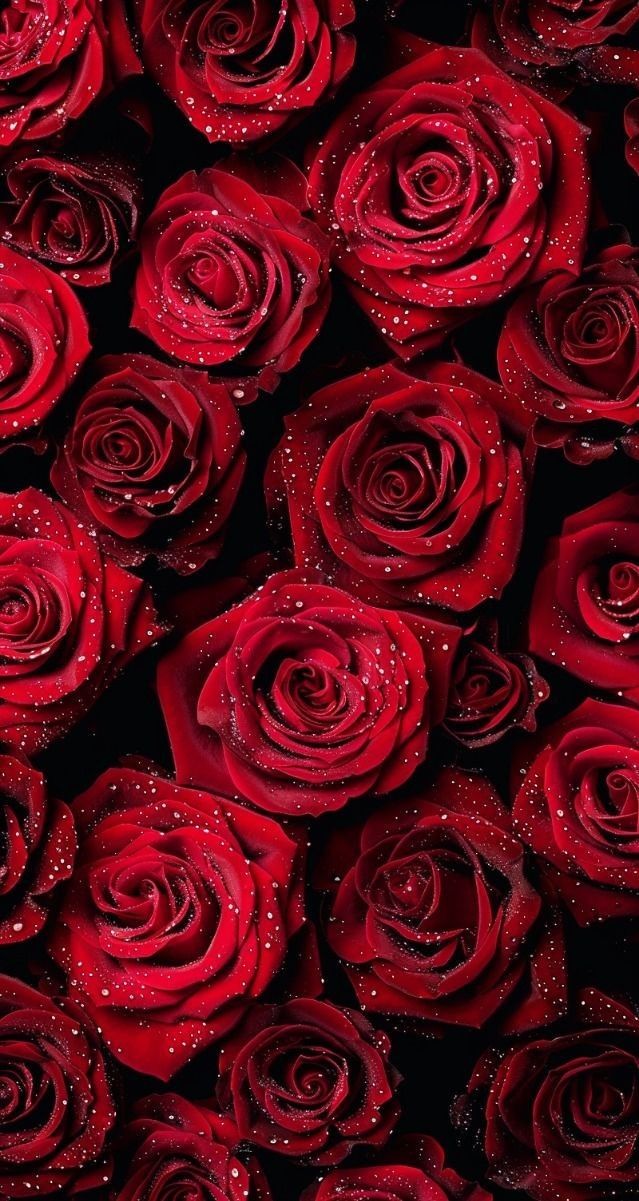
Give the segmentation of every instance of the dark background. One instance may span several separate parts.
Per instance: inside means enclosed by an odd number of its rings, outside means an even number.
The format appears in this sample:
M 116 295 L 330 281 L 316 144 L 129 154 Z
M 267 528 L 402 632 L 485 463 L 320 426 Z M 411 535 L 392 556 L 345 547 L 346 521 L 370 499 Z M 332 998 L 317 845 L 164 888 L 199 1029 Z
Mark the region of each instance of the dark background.
M 241 410 L 249 459 L 248 476 L 221 559 L 188 581 L 152 566 L 143 572 L 152 584 L 160 612 L 170 613 L 175 595 L 232 576 L 247 557 L 270 547 L 262 493 L 263 466 L 282 432 L 283 415 L 329 379 L 387 359 L 385 347 L 335 277 L 333 306 L 321 333 L 297 369 L 285 378 L 276 394 Z M 135 661 L 77 727 L 36 761 L 49 777 L 51 791 L 69 801 L 100 772 L 127 755 L 143 755 L 171 770 L 171 758 L 154 687 L 156 663 L 172 639 Z M 492 1041 L 489 1027 L 477 1033 L 454 1028 L 440 1040 L 374 1015 L 372 1020 L 391 1034 L 392 1060 L 404 1077 L 399 1093 L 403 1114 L 399 1130 L 432 1133 L 447 1147 L 453 1165 L 470 1177 L 482 1178 L 480 1146 L 471 1134 L 452 1130 L 449 1113 L 454 1098 L 461 1092 L 481 1051 Z M 77 143 L 129 144 L 144 181 L 146 213 L 162 190 L 187 170 L 210 165 L 225 149 L 211 147 L 149 80 L 140 80 L 87 115 L 76 131 Z M 527 603 L 547 538 L 558 530 L 565 515 L 592 503 L 639 476 L 638 466 L 618 452 L 610 459 L 584 468 L 569 465 L 559 452 L 540 452 L 527 511 L 527 527 L 518 572 L 498 607 L 503 649 L 524 646 Z M 392 15 L 381 1 L 359 2 L 358 57 L 354 73 L 341 95 L 276 145 L 301 164 L 304 146 L 320 133 L 346 98 L 383 73 L 381 58 L 389 23 L 439 42 L 463 41 L 469 12 L 465 0 L 409 0 Z M 593 172 L 601 207 L 598 220 L 626 226 L 634 242 L 639 239 L 639 183 L 624 161 L 623 106 L 630 96 L 625 88 L 598 86 L 578 89 L 566 104 L 593 129 Z M 626 993 L 636 981 L 637 938 L 633 928 L 607 926 L 582 933 L 569 926 L 569 972 L 573 984 L 594 983 L 607 991 Z M 156 349 L 129 328 L 131 283 L 136 264 L 134 257 L 121 264 L 110 287 L 79 292 L 89 312 L 95 354 Z M 465 362 L 496 378 L 495 345 L 503 311 L 498 305 L 456 335 L 456 347 Z M 466 755 L 440 735 L 433 740 L 431 760 L 483 767 L 506 797 L 513 737 L 486 751 Z M 30 484 L 49 490 L 50 450 L 41 456 L 19 447 L 0 456 L 1 488 L 11 492 Z M 274 1155 L 260 1152 L 276 1201 L 292 1201 L 318 1174 Z M 541 665 L 552 692 L 540 713 L 545 724 L 574 707 L 586 694 L 582 686 L 563 672 Z M 216 1053 L 212 1050 L 201 1055 L 167 1086 L 194 1099 L 210 1097 L 216 1078 Z M 0 969 L 35 981 L 43 962 L 42 939 L 1 955 Z M 326 996 L 342 1004 L 354 1004 L 354 996 L 336 961 L 325 954 Z M 156 1081 L 120 1069 L 124 1109 L 135 1097 L 165 1088 Z M 148 104 L 153 126 L 150 142 L 123 114 L 129 107 L 126 95 Z M 312 858 L 320 853 L 327 831 L 346 818 L 336 813 L 314 824 Z M 50 433 L 64 429 L 83 386 L 82 378 L 55 416 Z M 322 898 L 310 896 L 310 910 L 318 915 Z M 366 810 L 366 801 L 349 806 L 348 815 Z M 524 1196 L 493 1189 L 496 1198 Z M 286 976 L 271 992 L 276 996 L 286 987 Z M 366 1152 L 354 1154 L 352 1163 L 367 1161 Z

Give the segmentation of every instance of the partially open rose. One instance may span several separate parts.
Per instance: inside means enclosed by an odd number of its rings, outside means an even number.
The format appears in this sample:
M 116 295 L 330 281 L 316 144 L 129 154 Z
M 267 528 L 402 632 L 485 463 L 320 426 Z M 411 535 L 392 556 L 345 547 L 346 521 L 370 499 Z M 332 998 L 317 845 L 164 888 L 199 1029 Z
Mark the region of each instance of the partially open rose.
M 68 992 L 89 1009 L 114 1055 L 132 1068 L 165 1080 L 237 1021 L 245 1005 L 264 991 L 284 961 L 290 937 L 303 923 L 302 872 L 298 847 L 272 819 L 209 795 L 181 788 L 159 777 L 128 769 L 107 770 L 72 806 L 80 840 L 76 869 L 49 938 L 49 953 L 66 974 Z
M 191 632 L 159 665 L 158 690 L 169 732 L 178 778 L 227 796 L 240 796 L 273 813 L 318 815 L 343 806 L 349 798 L 371 791 L 390 792 L 408 779 L 425 756 L 430 725 L 442 718 L 446 702 L 450 665 L 461 631 L 426 617 L 373 608 L 322 582 L 319 576 L 293 571 L 276 574 L 254 595 Z
M 318 1183 L 312 1185 L 303 1195 L 302 1201 L 491 1201 L 490 1195 L 481 1187 L 463 1180 L 452 1167 L 446 1166 L 443 1148 L 433 1139 L 424 1135 L 402 1136 L 381 1154 L 374 1166 L 342 1168 L 328 1172 Z
M 282 131 L 303 113 L 330 97 L 349 73 L 355 56 L 355 40 L 349 30 L 356 14 L 353 0 L 295 0 L 273 4 L 263 0 L 247 7 L 218 0 L 198 4 L 193 0 L 138 0 L 144 59 L 148 68 L 194 126 L 212 142 L 251 143 Z
M 470 48 L 433 47 L 412 37 L 402 48 L 403 66 L 346 107 L 321 142 L 310 167 L 310 202 L 324 225 L 335 237 L 338 264 L 348 281 L 352 294 L 394 352 L 407 359 L 440 342 L 456 326 L 528 281 L 539 280 L 553 270 L 579 271 L 588 219 L 588 177 L 585 150 L 586 130 L 569 114 L 503 74 L 482 52 Z
M 400 1111 L 394 1096 L 399 1077 L 388 1063 L 389 1040 L 356 1011 L 309 998 L 299 998 L 282 1005 L 255 1008 L 221 1051 L 217 1095 L 222 1107 L 233 1115 L 241 1138 L 284 1155 L 302 1158 L 312 1164 L 339 1163 L 356 1144 L 379 1146 L 386 1141 Z

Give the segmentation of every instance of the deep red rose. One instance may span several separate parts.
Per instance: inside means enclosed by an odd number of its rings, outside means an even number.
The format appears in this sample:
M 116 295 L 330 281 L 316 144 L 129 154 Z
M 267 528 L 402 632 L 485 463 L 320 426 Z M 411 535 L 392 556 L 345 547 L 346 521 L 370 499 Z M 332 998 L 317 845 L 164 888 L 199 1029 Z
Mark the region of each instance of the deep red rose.
M 615 691 L 618 696 L 639 704 L 639 489 L 629 488 L 615 493 L 566 519 L 559 537 L 550 541 L 533 596 L 529 621 L 529 647 L 533 653 L 598 688 Z
M 0 861 L 0 944 L 11 944 L 31 938 L 41 930 L 45 923 L 52 894 L 59 884 L 71 876 L 76 846 L 74 826 L 68 805 L 48 796 L 44 776 L 27 763 L 12 756 L 0 755 L 0 827 L 3 833 Z
M 409 62 L 349 105 L 332 126 L 316 154 L 309 177 L 311 203 L 323 223 L 335 233 L 338 264 L 347 277 L 354 297 L 395 352 L 407 359 L 436 344 L 456 326 L 525 282 L 542 278 L 553 270 L 579 270 L 588 216 L 588 176 L 585 149 L 586 131 L 569 115 L 529 89 L 510 80 L 481 51 L 430 46 L 414 38 L 404 50 Z
M 255 1158 L 240 1159 L 233 1152 L 234 1130 L 229 1130 L 229 1121 L 207 1107 L 194 1104 L 175 1093 L 148 1096 L 136 1105 L 132 1119 L 125 1130 L 126 1146 L 132 1157 L 127 1170 L 126 1181 L 116 1195 L 116 1201 L 175 1201 L 179 1198 L 207 1201 L 269 1201 L 270 1195 L 264 1176 Z
M 11 197 L 0 204 L 0 236 L 26 254 L 32 255 L 56 270 L 75 285 L 94 286 L 109 282 L 114 261 L 134 238 L 138 223 L 139 185 L 129 164 L 113 157 L 86 154 L 81 158 L 28 150 L 12 161 L 6 173 L 6 188 Z
M 328 241 L 313 221 L 303 215 L 306 182 L 293 164 L 281 158 L 267 172 L 231 159 L 224 165 L 188 173 L 164 191 L 141 233 L 141 263 L 136 277 L 132 323 L 164 351 L 186 362 L 210 367 L 228 364 L 258 378 L 261 386 L 271 391 L 280 374 L 293 367 L 319 330 L 329 304 Z
M 286 433 L 275 455 L 290 519 L 296 562 L 302 567 L 319 567 L 333 583 L 372 603 L 386 605 L 430 603 L 464 612 L 491 598 L 498 597 L 514 572 L 523 526 L 524 496 L 521 456 L 513 442 L 502 435 L 495 407 L 506 402 L 501 388 L 467 368 L 442 363 L 427 366 L 424 379 L 415 378 L 390 365 L 367 371 L 322 388 L 307 404 L 287 418 Z
M 491 1201 L 491 1196 L 481 1186 L 464 1181 L 452 1168 L 445 1166 L 444 1150 L 434 1139 L 424 1135 L 402 1137 L 395 1141 L 391 1149 L 386 1150 L 375 1166 L 332 1170 L 317 1183 L 312 1185 L 302 1196 L 302 1201 Z
M 519 1044 L 508 1050 L 495 1071 L 489 1057 L 479 1064 L 470 1085 L 471 1093 L 490 1085 L 486 1103 L 485 1149 L 492 1179 L 506 1189 L 522 1189 L 536 1201 L 590 1201 L 635 1196 L 639 1180 L 639 1021 L 633 1012 L 591 988 L 578 997 L 578 1026 L 574 1031 Z
M 150 72 L 194 126 L 212 142 L 251 143 L 282 131 L 302 114 L 331 96 L 349 73 L 355 57 L 355 41 L 348 29 L 355 17 L 354 0 L 295 0 L 273 4 L 260 0 L 250 7 L 226 6 L 213 0 L 200 5 L 182 0 L 139 0 L 139 19 L 143 42 L 143 57 Z
M 140 72 L 139 62 L 131 41 L 121 0 L 13 0 L 3 13 L 0 55 L 0 147 L 8 147 L 19 141 L 45 139 L 61 130 L 69 120 L 80 117 L 93 101 L 126 76 Z
M 576 83 L 609 82 L 639 84 L 639 50 L 623 45 L 623 37 L 632 31 L 639 18 L 636 0 L 590 0 L 567 3 L 563 0 L 479 0 L 472 24 L 472 44 L 485 52 L 504 70 L 527 81 L 559 100 L 569 94 Z
M 115 1117 L 110 1084 L 97 1033 L 78 1009 L 66 999 L 55 1001 L 18 980 L 0 976 L 0 1195 L 6 1198 L 69 1196 L 103 1186 L 111 1174 L 107 1143 Z
M 515 829 L 541 860 L 551 890 L 563 899 L 579 923 L 584 925 L 610 917 L 639 916 L 639 714 L 636 709 L 588 699 L 573 712 L 544 731 L 537 742 L 537 751 L 514 798 L 513 819 Z
M 66 732 L 81 717 L 117 671 L 141 650 L 155 641 L 161 632 L 147 586 L 105 558 L 69 509 L 32 488 L 13 495 L 0 493 L 0 741 L 32 755 Z
M 639 433 L 636 428 L 639 399 L 639 252 L 632 246 L 618 245 L 604 250 L 578 279 L 563 271 L 519 295 L 507 314 L 498 344 L 498 364 L 513 419 L 530 430 L 537 445 L 561 447 L 571 461 L 582 464 L 611 453 L 617 444 L 639 458 Z
M 359 1012 L 310 998 L 298 998 L 280 1006 L 256 1006 L 220 1052 L 220 1074 L 216 1092 L 222 1108 L 232 1113 L 241 1138 L 286 1156 L 301 1157 L 310 1164 L 323 1165 L 341 1162 L 355 1145 L 379 1145 L 386 1141 L 400 1111 L 395 1096 L 399 1076 L 388 1063 L 390 1044 L 385 1034 L 375 1030 Z
M 448 706 L 443 727 L 450 736 L 469 749 L 478 749 L 492 744 L 514 729 L 519 728 L 529 732 L 536 728 L 536 709 L 549 695 L 550 690 L 546 682 L 539 674 L 532 658 L 527 655 L 501 651 L 499 647 L 496 624 L 473 631 L 460 643 L 452 673 Z
M 247 1002 L 263 993 L 283 963 L 289 938 L 303 923 L 302 874 L 298 847 L 272 819 L 207 794 L 181 788 L 163 778 L 129 769 L 112 768 L 72 805 L 80 840 L 76 868 L 49 939 L 49 953 L 66 974 L 68 993 L 88 1008 L 113 1054 L 128 1066 L 165 1080 L 235 1023 Z
M 9 438 L 40 424 L 52 410 L 74 378 L 90 350 L 87 321 L 83 309 L 72 288 L 47 268 L 3 245 L 0 255 L 0 439 Z
M 150 555 L 165 565 L 188 574 L 219 554 L 227 525 L 244 474 L 245 456 L 241 443 L 242 429 L 226 385 L 192 369 L 171 367 L 145 355 L 107 356 L 97 364 L 97 380 L 82 399 L 51 472 L 53 486 L 84 523 L 95 529 L 106 551 L 123 565 L 137 565 Z
M 518 1031 L 555 1019 L 564 1009 L 566 987 L 562 931 L 551 911 L 543 912 L 540 898 L 526 877 L 523 845 L 513 832 L 510 816 L 490 784 L 478 774 L 445 768 L 419 795 L 392 802 L 374 812 L 356 834 L 349 829 L 329 843 L 323 882 L 335 892 L 327 933 L 328 942 L 344 964 L 359 1001 L 368 1011 L 400 1014 L 433 1022 L 481 1027 L 509 1000 L 513 1003 L 503 1021 L 506 1029 Z
M 242 797 L 271 812 L 317 816 L 369 791 L 390 792 L 408 779 L 425 756 L 429 725 L 443 717 L 450 665 L 459 637 L 459 630 L 423 617 L 372 608 L 309 575 L 293 571 L 276 574 L 254 595 L 191 632 L 159 665 L 158 691 L 168 729 L 179 781 Z

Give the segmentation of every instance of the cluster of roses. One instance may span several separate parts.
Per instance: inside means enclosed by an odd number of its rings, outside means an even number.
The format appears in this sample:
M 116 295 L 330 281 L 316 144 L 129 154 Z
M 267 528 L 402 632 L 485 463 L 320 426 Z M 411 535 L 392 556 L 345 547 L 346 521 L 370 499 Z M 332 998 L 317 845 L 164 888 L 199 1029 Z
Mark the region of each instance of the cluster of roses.
M 639 462 L 639 251 L 591 193 L 599 123 L 586 124 L 586 88 L 613 88 L 608 127 L 626 143 L 628 187 L 639 161 L 639 17 L 638 0 L 472 0 L 460 45 L 437 45 L 370 0 L 138 0 L 128 14 L 119 0 L 13 0 L 0 15 L 0 451 L 26 466 L 20 491 L 0 493 L 0 1048 L 0 1198 L 83 1196 L 93 1201 L 276 1201 L 272 1161 L 313 1169 L 303 1201 L 490 1201 L 516 1190 L 536 1201 L 631 1201 L 639 1195 L 639 999 L 568 971 L 571 941 L 587 947 L 599 928 L 632 931 L 639 920 L 639 479 L 594 493 L 586 507 L 559 496 L 556 536 L 546 539 L 520 638 L 509 627 L 508 587 L 520 578 L 522 541 L 537 517 L 530 499 L 550 456 L 595 478 L 598 462 Z M 121 760 L 79 796 L 59 798 L 47 779 L 47 749 L 78 725 L 116 675 L 157 642 L 157 689 L 173 763 Z M 444 1122 L 451 1135 L 445 1152 L 426 1127 L 406 1128 L 394 1033 L 453 1042 L 459 1029 L 482 1031 L 483 1048 Z M 186 135 L 206 147 L 204 167 L 170 175 L 150 197 L 145 148 L 160 145 L 169 100 Z M 243 436 L 252 412 L 274 411 L 287 374 L 297 393 L 262 470 Z M 330 357 L 334 292 L 354 330 L 363 312 L 374 365 Z M 95 295 L 129 305 L 134 349 L 92 353 L 109 322 Z M 493 377 L 467 365 L 461 349 L 496 321 Z M 255 510 L 264 553 L 245 558 L 234 546 Z M 488 750 L 497 743 L 514 761 L 505 785 Z M 486 1188 L 450 1165 L 466 1154 Z M 34 456 L 48 474 L 43 488 L 32 486 Z M 555 715 L 537 724 L 549 696 Z M 197 1058 L 197 1085 L 183 1072 Z

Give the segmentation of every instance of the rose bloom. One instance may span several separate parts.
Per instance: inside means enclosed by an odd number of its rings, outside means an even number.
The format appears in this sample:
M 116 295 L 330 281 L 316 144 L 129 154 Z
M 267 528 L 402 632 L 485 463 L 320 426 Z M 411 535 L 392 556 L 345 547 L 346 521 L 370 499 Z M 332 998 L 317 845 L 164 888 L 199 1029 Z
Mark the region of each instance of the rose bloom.
M 496 1064 L 490 1053 L 478 1066 L 469 1086 L 471 1094 L 489 1089 L 485 1103 L 485 1148 L 491 1179 L 506 1189 L 522 1189 L 536 1201 L 590 1201 L 594 1198 L 635 1197 L 639 1183 L 639 1021 L 633 1012 L 591 988 L 578 996 L 578 1025 L 572 1032 L 537 1038 L 511 1047 Z
M 114 1123 L 115 1114 L 108 1074 L 97 1033 L 79 1009 L 66 999 L 53 1000 L 20 981 L 2 975 L 0 979 L 0 1149 L 0 1194 L 6 1198 L 73 1196 L 96 1188 L 103 1190 L 110 1177 L 109 1136 Z
M 587 508 L 570 516 L 564 521 L 560 536 L 550 541 L 533 595 L 529 620 L 529 649 L 535 654 L 598 688 L 610 690 L 633 703 L 639 703 L 639 492 L 633 487 L 615 493 Z
M 214 1201 L 270 1201 L 270 1194 L 265 1178 L 255 1157 L 239 1159 L 232 1148 L 237 1135 L 232 1123 L 209 1108 L 195 1104 L 176 1094 L 146 1096 L 134 1106 L 132 1118 L 124 1130 L 124 1145 L 129 1155 L 125 1182 L 114 1195 L 116 1201 L 174 1201 L 181 1197 Z
M 225 7 L 210 1 L 199 6 L 174 0 L 140 0 L 139 11 L 143 58 L 150 72 L 190 121 L 211 142 L 252 143 L 284 130 L 303 113 L 331 97 L 350 72 L 355 56 L 355 39 L 348 30 L 356 15 L 353 0 L 294 0 L 271 5 L 261 0 L 252 8 Z
M 473 631 L 461 642 L 453 668 L 448 706 L 443 725 L 446 733 L 468 749 L 478 749 L 492 744 L 517 727 L 529 732 L 536 728 L 536 708 L 549 697 L 550 689 L 539 673 L 532 658 L 524 654 L 508 653 L 499 649 L 496 624 L 490 623 L 483 629 Z
M 61 276 L 80 286 L 95 286 L 109 282 L 114 261 L 134 238 L 138 223 L 139 186 L 129 165 L 113 157 L 86 155 L 81 159 L 28 150 L 11 161 L 6 173 L 6 189 L 11 197 L 0 204 L 0 235 L 5 241 L 59 271 Z
M 377 808 L 358 831 L 350 828 L 330 841 L 318 882 L 334 893 L 326 934 L 331 948 L 343 961 L 359 1001 L 367 1011 L 404 1015 L 435 1023 L 481 1027 L 509 1001 L 509 1010 L 501 1016 L 504 1029 L 518 1032 L 553 1020 L 564 1011 L 566 986 L 562 931 L 550 907 L 543 913 L 541 899 L 527 878 L 523 846 L 513 831 L 510 815 L 487 780 L 475 773 L 445 768 L 422 792 Z
M 192 369 L 171 367 L 147 355 L 106 356 L 96 364 L 97 378 L 80 403 L 51 472 L 53 486 L 83 522 L 95 530 L 105 550 L 123 565 L 138 565 L 151 555 L 164 565 L 187 574 L 218 555 L 245 470 L 241 425 L 226 385 Z
M 0 147 L 9 147 L 20 141 L 41 140 L 59 132 L 70 120 L 79 118 L 93 101 L 125 77 L 140 72 L 139 62 L 131 41 L 121 0 L 29 0 L 13 0 L 4 12 L 2 46 L 0 52 Z
M 576 83 L 617 82 L 637 85 L 639 81 L 639 54 L 635 48 L 623 46 L 623 37 L 631 32 L 639 19 L 639 12 L 635 0 L 589 0 L 585 3 L 567 4 L 560 0 L 479 0 L 472 24 L 472 44 L 485 52 L 505 71 L 529 81 L 533 86 L 560 99 L 569 94 Z
M 302 1201 L 402 1201 L 492 1201 L 490 1194 L 478 1185 L 470 1184 L 459 1176 L 452 1168 L 445 1165 L 444 1150 L 434 1139 L 424 1135 L 412 1135 L 394 1140 L 392 1147 L 385 1150 L 374 1166 L 337 1169 L 330 1171 L 302 1195 Z
M 271 391 L 280 374 L 292 368 L 318 332 L 329 304 L 329 242 L 313 221 L 304 216 L 306 183 L 299 170 L 285 159 L 276 160 L 273 170 L 260 170 L 252 164 L 233 159 L 197 174 L 191 171 L 165 190 L 141 232 L 141 262 L 136 276 L 132 323 L 163 351 L 183 361 L 208 367 L 230 365 L 258 378 L 261 386 Z M 241 400 L 245 394 L 240 388 L 236 395 Z
M 61 882 L 71 877 L 76 846 L 74 826 L 70 811 L 66 804 L 48 796 L 44 776 L 24 761 L 9 755 L 0 755 L 0 823 L 3 833 L 2 849 L 0 855 L 0 946 L 28 939 L 39 933 L 45 924 L 52 895 Z
M 478 50 L 430 46 L 413 37 L 404 48 L 403 66 L 346 107 L 319 146 L 309 171 L 310 204 L 335 239 L 338 265 L 344 273 L 354 297 L 394 352 L 408 359 L 439 343 L 456 326 L 528 281 L 540 280 L 553 270 L 579 270 L 588 218 L 588 172 L 585 151 L 586 131 L 570 115 L 527 88 L 512 81 Z
M 72 288 L 47 268 L 3 245 L 0 254 L 0 440 L 13 437 L 40 424 L 49 414 L 70 385 L 90 351 L 89 334 L 85 313 Z
M 539 857 L 551 893 L 559 895 L 582 926 L 606 918 L 639 915 L 639 714 L 636 709 L 587 699 L 580 707 L 544 731 L 513 802 L 513 823 L 519 835 Z
M 388 793 L 408 780 L 426 754 L 429 726 L 444 715 L 451 659 L 459 639 L 459 630 L 421 616 L 375 609 L 311 576 L 294 571 L 276 574 L 251 597 L 192 631 L 159 665 L 158 691 L 169 733 L 178 779 L 246 800 L 274 813 L 318 815 L 343 806 L 349 798 L 371 791 Z
M 297 998 L 279 1006 L 257 1006 L 221 1050 L 217 1096 L 222 1108 L 233 1115 L 240 1138 L 259 1146 L 321 1166 L 342 1161 L 355 1145 L 383 1145 L 400 1112 L 395 1097 L 399 1076 L 387 1061 L 391 1044 L 385 1034 L 375 1031 L 359 1012 L 310 998 Z
M 624 111 L 624 128 L 627 136 L 626 149 L 626 160 L 629 166 L 639 175 L 639 101 L 635 99 L 629 102 Z
M 65 733 L 81 717 L 121 667 L 161 635 L 148 586 L 101 555 L 100 549 L 68 509 L 32 487 L 14 495 L 0 493 L 0 740 L 31 755 Z
M 302 874 L 298 847 L 272 819 L 204 793 L 185 789 L 156 776 L 129 769 L 112 768 L 72 805 L 80 842 L 75 871 L 50 934 L 49 953 L 66 974 L 68 992 L 89 1009 L 113 1054 L 130 1068 L 165 1080 L 236 1022 L 246 1004 L 265 990 L 284 961 L 289 938 L 303 923 Z
M 430 604 L 466 612 L 489 598 L 498 598 L 514 571 L 523 529 L 525 489 L 520 451 L 501 428 L 496 409 L 507 405 L 503 389 L 468 368 L 442 363 L 427 366 L 424 379 L 414 378 L 391 365 L 364 372 L 323 388 L 286 420 L 286 432 L 273 460 L 274 504 L 278 494 L 277 472 L 290 521 L 296 562 L 302 567 L 319 567 L 333 583 L 376 605 Z
M 530 429 L 537 445 L 562 448 L 571 462 L 586 463 L 611 453 L 617 444 L 639 458 L 639 433 L 634 429 L 639 405 L 639 259 L 637 249 L 626 244 L 606 248 L 578 279 L 562 271 L 518 296 L 506 317 L 498 344 L 499 373 L 507 392 L 507 405 L 514 421 Z

